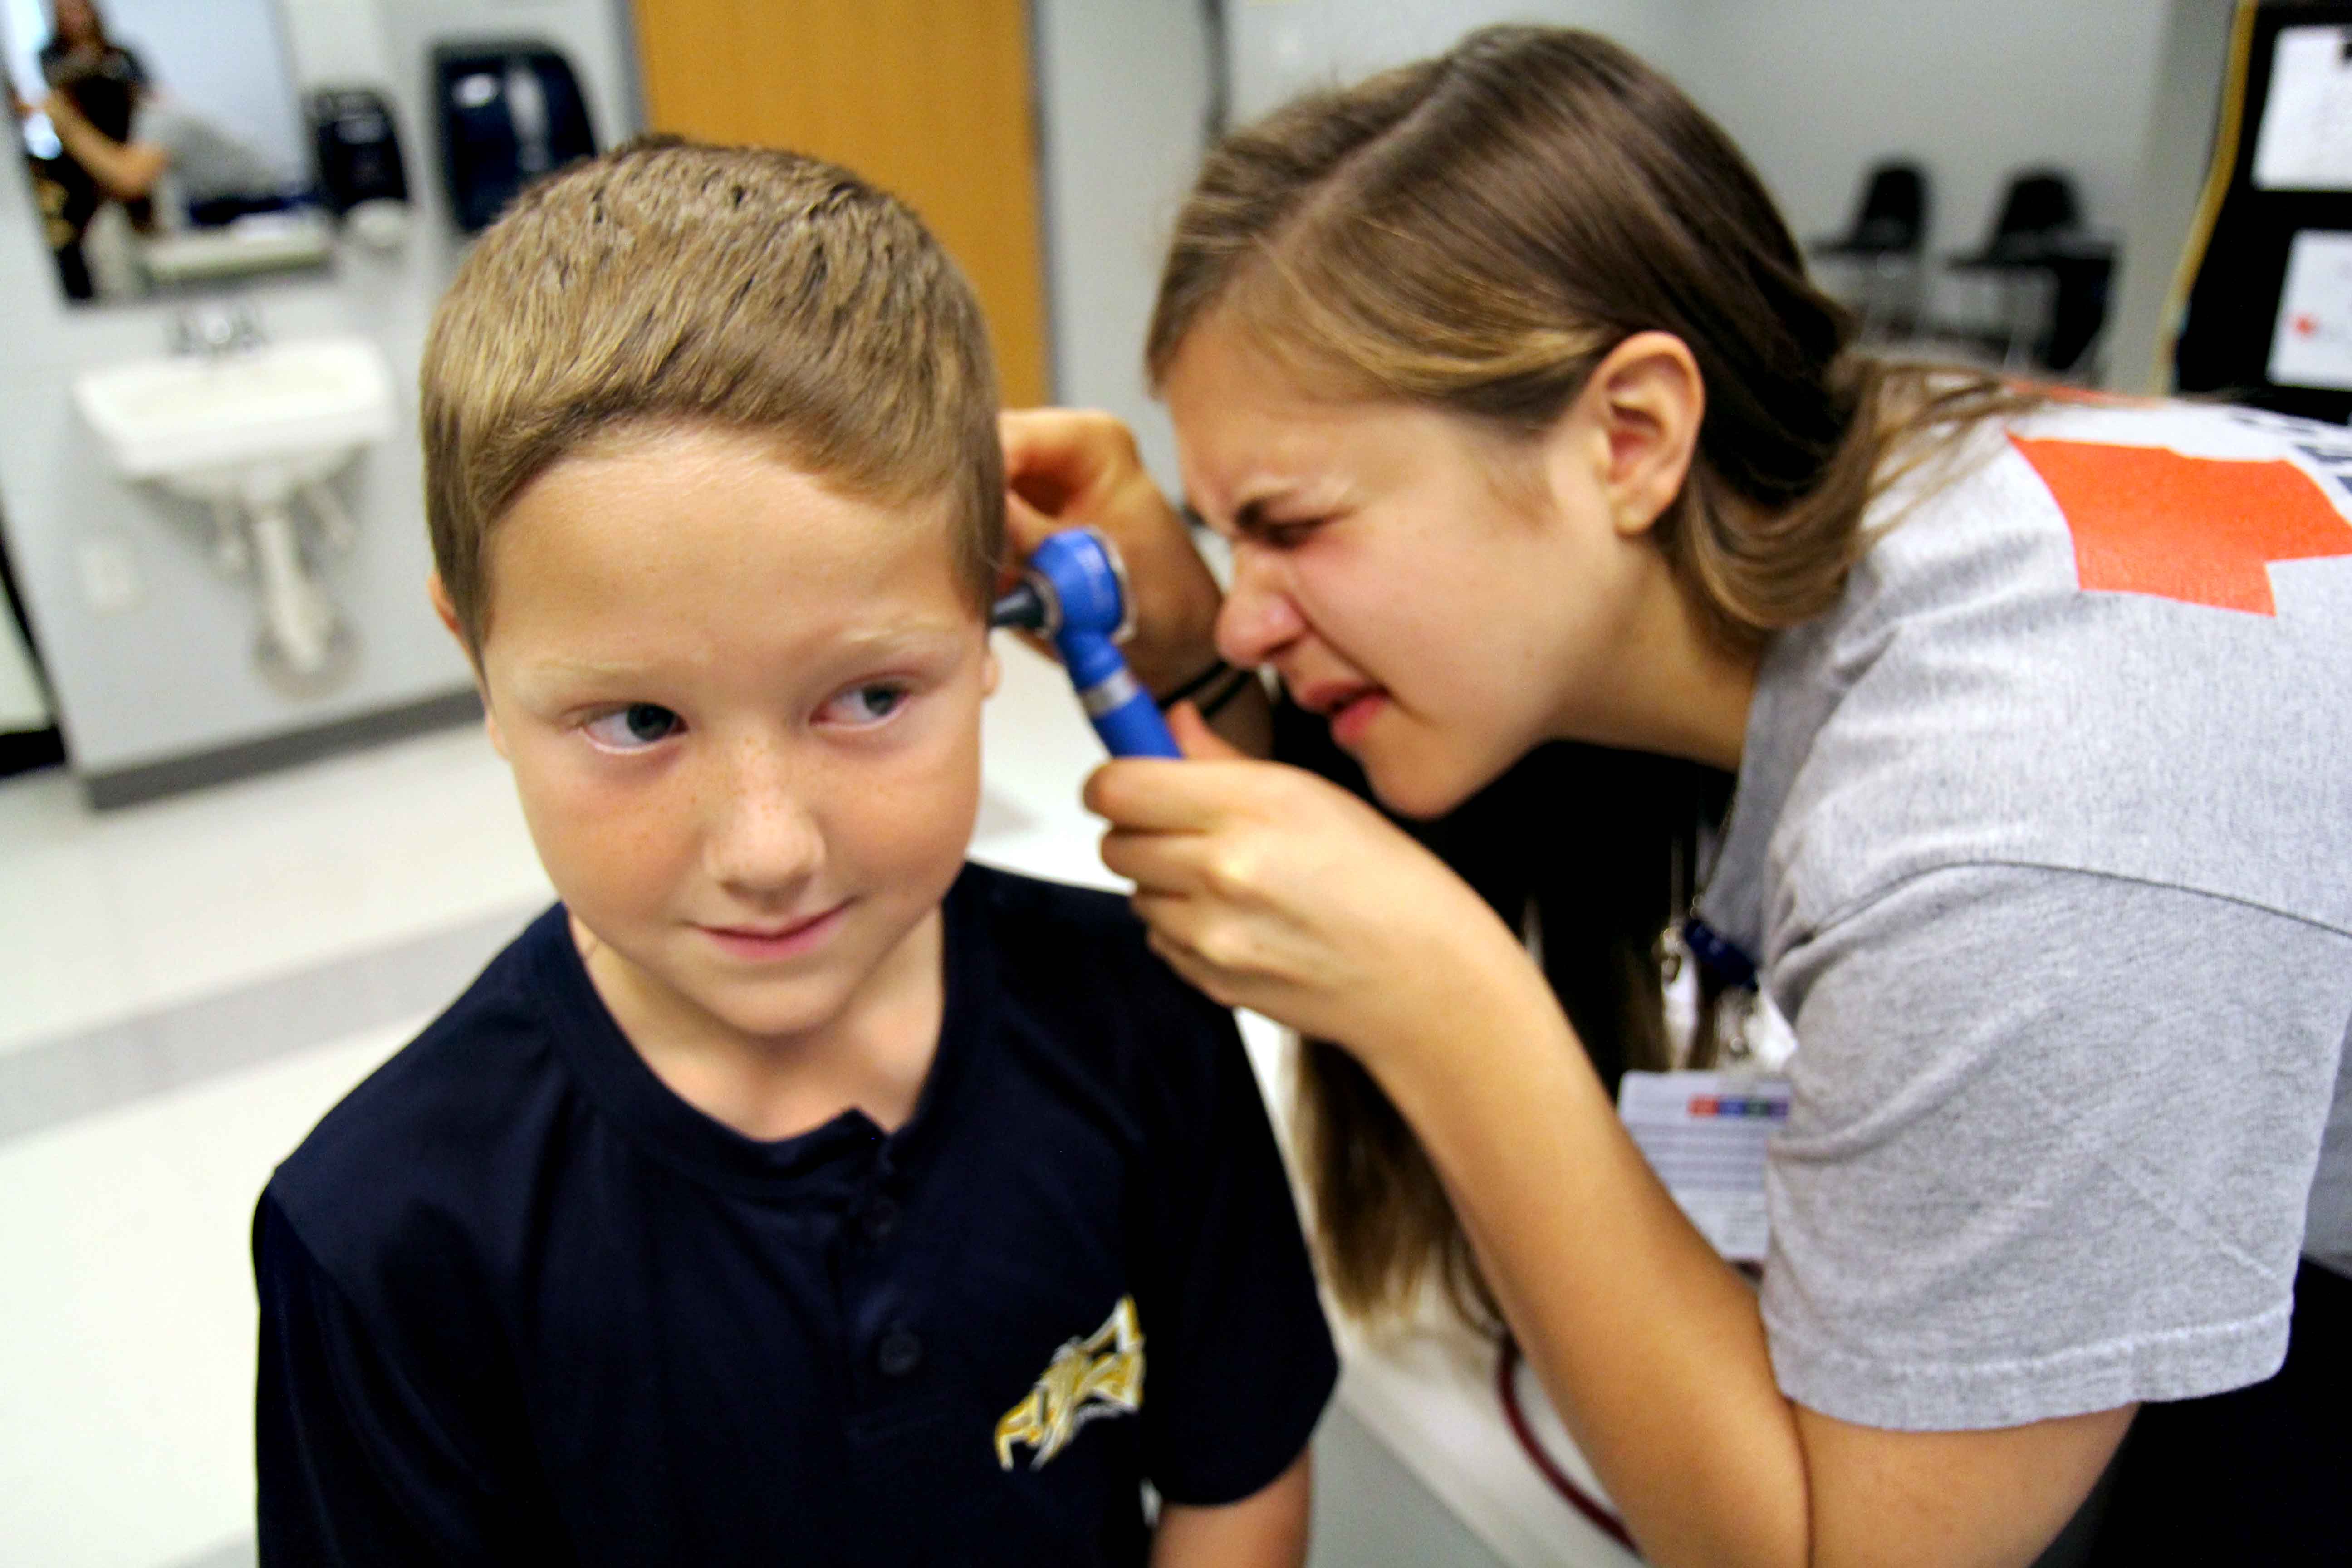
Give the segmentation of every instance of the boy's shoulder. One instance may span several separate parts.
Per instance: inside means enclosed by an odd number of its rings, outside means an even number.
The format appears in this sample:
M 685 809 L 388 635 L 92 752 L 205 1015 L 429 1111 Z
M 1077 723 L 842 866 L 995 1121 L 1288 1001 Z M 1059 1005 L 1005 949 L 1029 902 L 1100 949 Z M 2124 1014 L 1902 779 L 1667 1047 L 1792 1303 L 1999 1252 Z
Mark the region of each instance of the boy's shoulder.
M 1149 946 L 1146 929 L 1123 896 L 1108 891 L 1054 882 L 969 862 L 953 896 L 967 899 L 980 918 L 997 985 L 1018 1004 L 1048 1005 L 1057 1013 L 1153 1016 L 1179 1032 L 1229 1026 L 1231 1015 L 1182 981 Z
M 565 913 L 559 904 L 534 919 L 443 1013 L 335 1105 L 274 1173 L 264 1197 L 282 1213 L 323 1266 L 382 1258 L 405 1235 L 472 1223 L 503 1194 L 527 1190 L 528 1182 L 516 1184 L 564 1093 L 565 1076 L 554 1058 L 555 1016 L 549 973 L 556 944 L 570 942 Z
M 1151 1101 L 1180 1116 L 1213 1099 L 1218 1078 L 1245 1063 L 1233 1015 L 1183 981 L 1149 946 L 1146 929 L 1121 895 L 1034 879 L 970 862 L 950 900 L 966 913 L 950 921 L 951 952 L 961 935 L 969 957 L 986 972 L 982 981 L 967 970 L 950 976 L 950 1006 L 959 989 L 986 987 L 994 996 L 999 1026 L 1039 1068 L 1093 1082 L 1120 1102 Z
M 1074 943 L 1098 956 L 1130 963 L 1152 960 L 1144 940 L 1144 929 L 1125 898 L 1111 891 L 1048 880 L 968 860 L 952 897 L 970 898 L 982 913 L 996 944 L 1019 952 L 1031 947 Z

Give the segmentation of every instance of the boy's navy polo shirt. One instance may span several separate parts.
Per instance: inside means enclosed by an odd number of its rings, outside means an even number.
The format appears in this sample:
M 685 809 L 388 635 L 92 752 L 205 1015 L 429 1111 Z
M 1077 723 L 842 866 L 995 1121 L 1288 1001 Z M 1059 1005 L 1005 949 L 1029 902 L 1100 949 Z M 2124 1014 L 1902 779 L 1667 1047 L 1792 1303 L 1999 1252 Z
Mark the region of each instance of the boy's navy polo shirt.
M 265 1563 L 1142 1563 L 1149 1550 L 1139 1483 L 1178 1503 L 1242 1499 L 1281 1475 L 1306 1446 L 1337 1369 L 1260 1094 L 1230 1018 L 1164 969 L 1119 900 L 969 866 L 946 900 L 947 1022 L 915 1115 L 887 1137 L 858 1111 L 772 1144 L 744 1139 L 677 1100 L 641 1062 L 594 994 L 558 906 L 531 924 L 451 1009 L 333 1110 L 273 1177 L 255 1220 L 261 1334 L 258 1426 L 260 1544 Z

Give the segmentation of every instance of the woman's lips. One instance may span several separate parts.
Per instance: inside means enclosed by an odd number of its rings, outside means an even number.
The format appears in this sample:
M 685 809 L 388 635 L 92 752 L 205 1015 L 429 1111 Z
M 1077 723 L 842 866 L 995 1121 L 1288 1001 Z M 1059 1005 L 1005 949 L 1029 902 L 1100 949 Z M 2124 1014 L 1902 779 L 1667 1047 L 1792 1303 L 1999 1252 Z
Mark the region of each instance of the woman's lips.
M 848 906 L 845 902 L 822 913 L 779 927 L 761 926 L 720 927 L 704 925 L 697 928 L 727 953 L 751 960 L 777 960 L 809 952 L 825 942 L 838 926 Z
M 1352 749 L 1388 704 L 1387 695 L 1377 689 L 1369 689 L 1345 700 L 1330 714 L 1330 731 L 1334 742 L 1344 748 Z
M 1310 686 L 1297 695 L 1301 705 L 1328 718 L 1334 741 L 1344 747 L 1351 746 L 1388 704 L 1386 693 L 1377 687 L 1356 682 L 1327 682 Z

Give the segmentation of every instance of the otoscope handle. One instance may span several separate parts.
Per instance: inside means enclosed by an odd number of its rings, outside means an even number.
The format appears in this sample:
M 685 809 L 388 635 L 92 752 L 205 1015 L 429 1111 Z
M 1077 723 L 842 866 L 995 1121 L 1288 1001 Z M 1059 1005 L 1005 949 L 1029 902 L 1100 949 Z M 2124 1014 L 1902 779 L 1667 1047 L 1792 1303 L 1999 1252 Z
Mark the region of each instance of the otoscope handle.
M 994 605 L 991 624 L 1041 628 L 1053 641 L 1093 727 L 1115 756 L 1182 756 L 1149 691 L 1133 678 L 1115 643 L 1129 628 L 1123 571 L 1108 537 L 1089 527 L 1053 534 L 1033 553 L 1025 581 Z
M 1113 755 L 1179 758 L 1182 756 L 1150 693 L 1135 679 L 1109 637 L 1066 626 L 1053 639 L 1091 724 Z

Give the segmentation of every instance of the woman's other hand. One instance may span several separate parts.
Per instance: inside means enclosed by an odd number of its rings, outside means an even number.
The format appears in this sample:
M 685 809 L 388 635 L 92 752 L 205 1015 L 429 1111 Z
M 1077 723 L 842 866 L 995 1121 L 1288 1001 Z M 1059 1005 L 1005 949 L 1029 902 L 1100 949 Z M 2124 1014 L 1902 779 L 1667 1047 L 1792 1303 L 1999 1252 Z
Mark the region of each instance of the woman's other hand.
M 1222 1005 L 1251 1008 L 1308 1036 L 1341 1043 L 1377 1074 L 1401 1052 L 1443 1048 L 1455 1028 L 1475 1015 L 1513 1028 L 1521 1016 L 1559 1026 L 1556 1003 L 1516 937 L 1470 887 L 1362 800 L 1304 770 L 1248 759 L 1212 732 L 1188 703 L 1169 715 L 1186 762 L 1117 760 L 1096 771 L 1086 786 L 1086 805 L 1111 823 L 1101 847 L 1105 866 L 1137 883 L 1132 903 L 1150 929 L 1152 947 L 1190 982 Z
M 1055 408 L 1007 411 L 999 416 L 1008 485 L 1008 534 L 1024 559 L 1051 532 L 1091 525 L 1109 536 L 1125 563 L 1137 630 L 1123 650 L 1138 679 L 1156 693 L 1170 692 L 1215 661 L 1214 626 L 1223 594 L 1195 548 L 1184 523 L 1144 468 L 1131 433 L 1120 420 L 1106 413 Z

